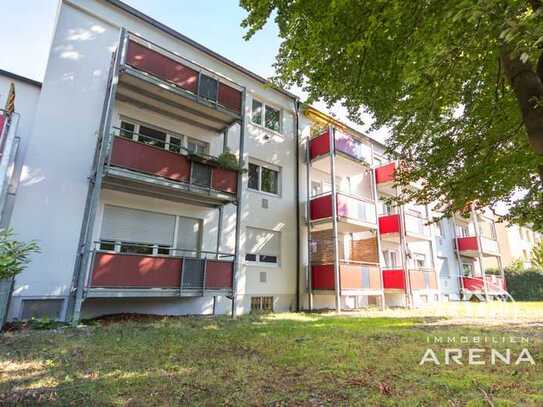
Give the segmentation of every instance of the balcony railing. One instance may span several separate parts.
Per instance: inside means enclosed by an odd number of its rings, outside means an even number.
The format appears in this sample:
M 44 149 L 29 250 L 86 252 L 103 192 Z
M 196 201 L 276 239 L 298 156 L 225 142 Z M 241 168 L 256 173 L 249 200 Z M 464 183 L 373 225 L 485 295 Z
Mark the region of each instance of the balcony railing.
M 340 261 L 340 285 L 342 290 L 359 290 L 376 291 L 381 289 L 381 283 L 378 265 L 370 263 Z M 320 264 L 311 266 L 312 272 L 312 289 L 317 290 L 334 290 L 334 264 Z
M 479 248 L 479 244 L 478 240 L 476 236 L 469 236 L 465 237 L 456 237 L 456 246 L 458 251 L 465 255 L 471 256 L 475 256 L 479 254 L 479 252 L 484 255 L 499 255 L 499 247 L 497 241 L 486 237 L 481 237 L 481 251 Z
M 354 160 L 366 163 L 370 161 L 371 157 L 371 152 L 367 146 L 364 143 L 349 135 L 336 130 L 334 140 L 336 153 L 340 153 Z M 311 160 L 330 153 L 330 138 L 329 133 L 330 129 L 327 129 L 318 136 L 310 140 L 310 156 Z
M 224 193 L 235 195 L 237 191 L 238 171 L 219 167 L 215 157 L 191 154 L 188 150 L 176 144 L 168 144 L 163 140 L 140 134 L 132 133 L 125 133 L 120 129 L 115 129 L 116 131 L 113 135 L 112 149 L 108 163 L 110 166 L 117 167 L 161 178 L 195 188 L 195 190 L 205 190 L 212 192 Z
M 464 291 L 470 292 L 483 293 L 484 291 L 484 281 L 482 276 L 467 276 L 462 278 L 462 283 Z M 497 294 L 495 293 L 503 294 L 506 289 L 506 284 L 504 279 L 498 276 L 492 275 L 487 275 L 485 276 L 487 283 L 487 289 L 490 294 Z
M 94 251 L 91 271 L 87 287 L 91 289 L 174 289 L 179 290 L 179 294 L 196 291 L 204 295 L 206 291 L 228 291 L 232 289 L 233 263 L 234 255 L 222 253 L 169 248 L 161 248 L 162 253 L 167 252 L 171 254 L 148 254 L 150 245 L 140 244 L 130 244 L 131 252 L 119 252 L 102 250 L 98 249 Z
M 437 290 L 437 277 L 435 272 L 431 269 L 422 268 L 424 269 L 409 268 L 408 271 L 409 279 L 409 283 L 413 291 L 420 290 Z M 408 283 L 406 280 L 406 274 L 403 268 L 387 268 L 382 270 L 383 274 L 384 288 L 387 289 L 404 290 L 408 287 Z
M 336 202 L 337 216 L 346 221 L 352 220 L 358 222 L 376 224 L 376 213 L 374 203 L 343 193 L 336 193 Z M 332 193 L 327 193 L 313 197 L 310 202 L 310 217 L 312 221 L 324 220 L 333 217 L 332 208 Z
M 210 72 L 204 72 L 198 67 L 175 54 L 152 44 L 130 33 L 127 47 L 125 64 L 132 68 L 172 85 L 178 89 L 191 95 L 200 102 L 235 113 L 237 115 L 241 115 L 242 94 L 240 90 L 228 85 Z

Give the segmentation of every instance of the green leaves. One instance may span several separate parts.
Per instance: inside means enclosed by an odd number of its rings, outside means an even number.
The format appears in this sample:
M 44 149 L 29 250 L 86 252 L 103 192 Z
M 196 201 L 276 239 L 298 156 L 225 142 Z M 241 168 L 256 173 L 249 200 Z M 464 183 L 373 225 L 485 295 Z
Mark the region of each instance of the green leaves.
M 543 11 L 534 12 L 527 0 L 432 0 L 407 3 L 399 0 L 289 0 L 242 0 L 241 5 L 250 13 L 243 23 L 248 29 L 249 37 L 274 15 L 283 41 L 276 60 L 277 82 L 283 86 L 300 85 L 309 94 L 308 103 L 319 99 L 330 105 L 340 101 L 346 108 L 354 121 L 360 120 L 361 111 L 368 110 L 375 119 L 374 127 L 388 126 L 392 131 L 387 150 L 391 157 L 405 161 L 410 171 L 400 172 L 397 181 L 402 185 L 424 181 L 425 188 L 405 194 L 403 198 L 423 204 L 437 201 L 444 215 L 450 215 L 474 201 L 479 206 L 494 205 L 501 201 L 512 202 L 511 220 L 531 223 L 543 230 L 543 201 L 542 184 L 538 169 L 543 160 L 528 144 L 527 130 L 516 97 L 501 61 L 504 43 L 521 60 L 534 65 L 540 56 L 543 31 Z M 513 203 L 517 191 L 525 191 L 526 199 Z
M 27 242 L 27 243 L 18 241 L 14 239 L 14 233 L 12 229 L 0 229 L 0 279 L 10 278 L 15 276 L 22 272 L 27 264 L 30 262 L 30 254 L 40 252 L 39 246 L 35 241 Z

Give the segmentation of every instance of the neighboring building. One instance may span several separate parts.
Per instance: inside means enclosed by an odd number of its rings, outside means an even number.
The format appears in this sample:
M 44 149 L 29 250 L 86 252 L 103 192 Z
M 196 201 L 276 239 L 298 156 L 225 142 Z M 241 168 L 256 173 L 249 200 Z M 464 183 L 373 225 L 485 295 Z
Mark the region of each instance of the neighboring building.
M 520 226 L 512 224 L 498 223 L 496 227 L 499 245 L 503 260 L 504 267 L 509 267 L 516 261 L 521 261 L 524 268 L 528 269 L 532 267 L 531 256 L 533 248 L 540 243 L 543 238 L 542 234 L 534 231 L 530 228 L 526 226 Z
M 397 163 L 386 160 L 383 145 L 312 107 L 300 112 L 300 101 L 290 93 L 270 86 L 266 80 L 116 0 L 64 0 L 61 5 L 41 94 L 39 84 L 19 83 L 21 99 L 22 172 L 11 224 L 22 240 L 39 240 L 42 251 L 15 281 L 9 312 L 10 319 L 45 316 L 66 320 L 122 312 L 168 314 L 242 314 L 253 310 L 350 309 L 373 304 L 381 306 L 419 306 L 444 300 L 501 295 L 503 284 L 499 276 L 484 276 L 489 258 L 501 266 L 492 221 L 480 214 L 428 224 L 433 215 L 431 208 L 414 205 L 391 207 L 386 199 L 402 192 L 391 186 Z

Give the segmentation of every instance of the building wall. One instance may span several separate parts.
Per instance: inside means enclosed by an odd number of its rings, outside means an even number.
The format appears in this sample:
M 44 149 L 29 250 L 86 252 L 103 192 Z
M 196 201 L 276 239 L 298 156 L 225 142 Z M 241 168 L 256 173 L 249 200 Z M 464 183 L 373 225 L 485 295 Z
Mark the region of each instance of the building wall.
M 281 232 L 281 265 L 272 267 L 247 265 L 243 262 L 238 282 L 239 306 L 238 312 L 246 312 L 250 304 L 250 295 L 278 295 L 278 309 L 290 309 L 294 303 L 296 268 L 296 224 L 295 213 L 292 209 L 295 205 L 295 163 L 294 156 L 295 138 L 293 100 L 177 39 L 103 1 L 83 0 L 65 0 L 62 4 L 53 40 L 41 95 L 37 108 L 34 130 L 25 160 L 26 175 L 18 197 L 13 223 L 23 239 L 40 241 L 42 252 L 33 256 L 32 263 L 16 280 L 14 304 L 18 304 L 22 298 L 39 297 L 67 298 L 70 292 L 92 165 L 112 53 L 117 47 L 121 26 L 243 86 L 248 89 L 245 113 L 248 119 L 253 96 L 282 110 L 282 133 L 278 134 L 246 121 L 245 159 L 254 158 L 281 167 L 281 196 L 270 196 L 255 192 L 247 192 L 247 174 L 243 178 L 244 200 L 242 210 L 241 258 L 244 259 L 244 236 L 247 225 Z M 231 212 L 225 216 L 225 245 L 234 246 L 234 223 Z M 239 126 L 234 126 L 228 136 L 229 145 L 234 153 L 239 153 Z M 267 274 L 267 283 L 260 283 L 260 271 Z M 262 207 L 262 199 L 268 199 L 268 209 Z M 212 143 L 212 152 L 218 152 L 218 144 Z M 19 311 L 15 308 L 12 315 L 17 315 Z M 131 107 L 124 107 L 127 113 Z
M 515 260 L 520 260 L 525 268 L 533 267 L 530 260 L 533 248 L 542 240 L 541 234 L 532 230 L 528 227 L 504 223 L 496 223 L 496 230 L 500 249 L 502 256 L 504 267 L 507 267 L 512 265 Z

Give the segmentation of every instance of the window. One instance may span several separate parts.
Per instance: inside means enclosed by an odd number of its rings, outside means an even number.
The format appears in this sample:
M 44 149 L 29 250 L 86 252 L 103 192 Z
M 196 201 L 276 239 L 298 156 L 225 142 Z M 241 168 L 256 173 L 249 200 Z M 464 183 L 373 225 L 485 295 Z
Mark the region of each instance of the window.
M 469 226 L 467 225 L 457 225 L 457 237 L 469 237 L 470 235 Z
M 415 268 L 420 269 L 424 269 L 426 266 L 426 255 L 421 253 L 416 253 L 415 252 L 414 257 Z
M 316 181 L 312 181 L 311 184 L 311 195 L 314 196 L 318 195 L 322 193 L 322 186 L 321 182 Z
M 249 262 L 253 262 L 265 264 L 278 264 L 280 257 L 280 233 L 278 232 L 255 228 L 247 227 L 246 242 L 246 255 L 245 260 Z
M 208 143 L 197 140 L 190 138 L 188 138 L 187 143 L 187 147 L 188 151 L 194 154 L 207 155 L 209 150 L 209 145 Z
M 146 211 L 114 206 L 105 206 L 103 216 L 100 246 L 100 250 L 115 251 L 122 253 L 127 253 L 147 255 L 158 254 L 169 254 L 169 249 L 173 244 L 173 238 L 175 226 L 175 216 L 162 214 Z
M 263 297 L 251 297 L 251 312 L 273 312 L 273 297 L 271 296 L 267 296 Z
M 140 125 L 139 130 L 138 141 L 145 144 L 155 146 L 161 148 L 165 148 L 166 142 L 166 132 L 154 129 L 146 126 Z
M 254 190 L 279 195 L 279 175 L 280 171 L 271 167 L 271 166 L 255 164 L 256 163 L 249 163 L 249 173 L 248 188 Z
M 462 263 L 462 268 L 464 276 L 472 276 L 473 274 L 473 265 L 470 263 Z
M 134 124 L 123 121 L 122 120 L 121 125 L 120 136 L 125 138 L 132 139 L 133 139 L 135 131 L 135 126 Z
M 396 268 L 398 265 L 398 259 L 397 252 L 392 250 L 385 250 L 384 252 L 383 250 L 383 255 L 385 262 L 386 267 L 389 268 Z
M 280 110 L 272 107 L 261 102 L 253 98 L 252 106 L 252 110 L 251 121 L 254 123 L 265 127 L 276 132 L 280 132 L 281 128 L 280 125 L 280 121 L 281 117 Z
M 212 102 L 217 102 L 218 88 L 218 82 L 217 80 L 206 75 L 202 74 L 199 80 L 199 96 L 202 98 Z
M 49 299 L 24 299 L 22 302 L 22 310 L 21 319 L 26 320 L 34 318 L 47 318 L 53 320 L 60 320 L 62 311 L 64 304 L 64 299 Z

